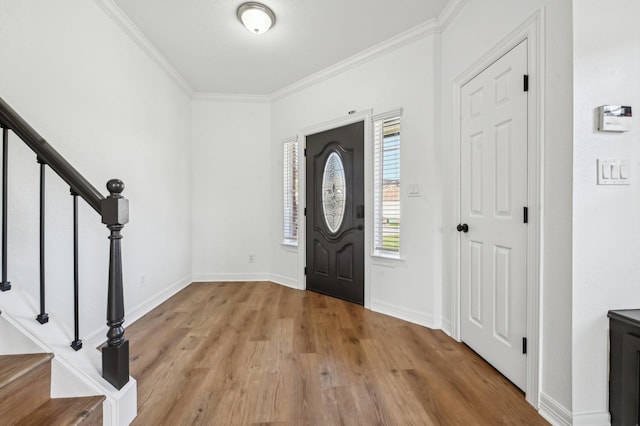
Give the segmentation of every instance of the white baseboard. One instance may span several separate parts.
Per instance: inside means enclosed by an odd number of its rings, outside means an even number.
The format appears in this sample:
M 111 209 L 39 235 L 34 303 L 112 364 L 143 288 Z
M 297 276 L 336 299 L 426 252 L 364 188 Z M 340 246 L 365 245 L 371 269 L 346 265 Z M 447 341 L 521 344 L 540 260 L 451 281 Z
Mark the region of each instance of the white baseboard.
M 589 412 L 587 413 L 573 413 L 573 426 L 611 426 L 611 421 L 609 412 Z
M 573 417 L 571 411 L 568 410 L 562 405 L 546 394 L 541 392 L 539 402 L 539 414 L 554 426 L 571 426 L 573 423 Z
M 291 288 L 296 289 L 300 289 L 297 279 L 289 277 L 287 277 L 275 274 L 271 274 L 270 277 L 269 281 Z
M 129 326 L 159 305 L 189 285 L 192 281 L 191 275 L 187 275 L 175 283 L 144 301 L 130 309 L 125 311 L 125 327 Z M 84 339 L 87 343 L 84 344 L 93 347 L 99 346 L 106 340 L 104 327 L 102 327 L 89 334 L 88 333 Z
M 295 289 L 300 289 L 298 285 L 297 279 L 276 274 L 260 273 L 243 273 L 239 274 L 233 273 L 220 274 L 216 273 L 199 273 L 193 275 L 193 282 L 271 282 Z
M 378 300 L 372 298 L 371 305 L 371 310 L 420 325 L 434 329 L 441 328 L 434 325 L 436 325 L 431 315 L 427 315 L 419 311 L 404 307 L 399 306 Z
M 192 276 L 189 274 L 159 293 L 130 309 L 126 315 L 126 323 L 130 325 L 171 297 L 192 283 Z
M 266 273 L 197 273 L 192 275 L 193 282 L 247 282 L 266 281 L 270 281 L 270 274 Z
M 593 412 L 573 413 L 545 393 L 541 393 L 539 401 L 539 414 L 554 426 L 611 426 L 611 421 L 609 412 Z
M 451 323 L 449 319 L 443 317 L 442 320 L 442 331 L 450 337 L 452 337 Z

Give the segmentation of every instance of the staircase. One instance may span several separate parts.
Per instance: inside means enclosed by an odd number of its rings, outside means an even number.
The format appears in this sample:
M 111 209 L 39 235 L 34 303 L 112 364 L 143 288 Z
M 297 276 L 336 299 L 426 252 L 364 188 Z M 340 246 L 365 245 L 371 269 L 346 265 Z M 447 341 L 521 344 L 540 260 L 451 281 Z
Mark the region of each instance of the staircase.
M 136 382 L 129 375 L 129 343 L 125 336 L 124 321 L 124 294 L 122 270 L 121 232 L 129 219 L 129 202 L 122 194 L 125 185 L 118 178 L 107 181 L 108 196 L 104 196 L 14 110 L 0 97 L 0 124 L 2 160 L 0 166 L 1 185 L 0 190 L 0 422 L 0 426 L 19 424 L 30 425 L 75 425 L 79 424 L 121 426 L 129 425 L 137 413 Z M 9 221 L 8 203 L 29 186 L 9 175 L 10 146 L 17 143 L 32 150 L 40 170 L 39 202 L 39 280 L 37 288 L 29 275 L 17 273 L 10 282 L 8 254 L 13 248 L 9 243 L 8 233 L 16 233 L 19 239 L 22 228 Z M 84 349 L 80 333 L 80 291 L 83 287 L 80 278 L 79 218 L 78 201 L 85 202 L 99 215 L 92 220 L 102 222 L 109 231 L 108 276 L 106 280 L 106 344 L 95 350 L 105 339 L 103 330 L 92 331 Z M 73 251 L 69 263 L 73 265 L 73 282 L 46 274 L 46 179 L 47 171 L 53 171 L 68 187 L 73 205 L 72 230 Z M 52 291 L 50 277 L 57 296 L 67 294 L 62 286 L 73 284 L 73 298 L 64 303 L 57 299 L 56 310 L 49 313 L 46 295 Z M 70 332 L 61 311 L 73 312 L 73 331 Z M 85 303 L 96 303 L 96 297 L 84 298 Z M 55 237 L 60 238 L 60 229 L 56 228 Z M 68 123 L 73 123 L 73 117 L 69 117 Z
M 40 353 L 34 354 L 0 355 L 0 412 L 0 418 L 4 425 L 103 425 L 102 404 L 106 397 L 102 396 L 77 397 L 73 398 L 50 398 L 51 384 L 51 362 L 54 354 Z

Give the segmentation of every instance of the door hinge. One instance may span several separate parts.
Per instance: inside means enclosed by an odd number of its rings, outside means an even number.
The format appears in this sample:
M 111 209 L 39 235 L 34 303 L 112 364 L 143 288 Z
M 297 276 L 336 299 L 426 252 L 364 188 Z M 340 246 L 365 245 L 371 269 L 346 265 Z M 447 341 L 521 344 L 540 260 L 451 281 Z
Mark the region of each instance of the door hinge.
M 304 275 L 307 275 L 307 268 L 305 265 L 304 270 Z
M 305 148 L 303 152 L 304 152 L 304 157 L 308 156 L 307 155 L 307 149 Z
M 307 216 L 307 209 L 305 206 L 304 211 L 304 216 Z
M 527 224 L 528 222 L 528 207 L 525 206 L 523 209 L 523 223 Z
M 523 84 L 524 92 L 528 92 L 529 90 L 529 77 L 528 75 L 524 75 L 523 78 Z
M 525 337 L 523 337 L 522 342 L 522 352 L 523 354 L 527 354 L 527 338 Z

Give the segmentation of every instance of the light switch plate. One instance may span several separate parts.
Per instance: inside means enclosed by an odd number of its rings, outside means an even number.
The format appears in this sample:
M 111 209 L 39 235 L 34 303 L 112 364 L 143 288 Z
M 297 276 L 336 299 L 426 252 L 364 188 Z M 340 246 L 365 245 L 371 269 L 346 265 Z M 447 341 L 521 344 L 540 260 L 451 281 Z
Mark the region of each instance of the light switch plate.
M 408 196 L 411 197 L 420 197 L 421 195 L 420 186 L 417 184 L 409 184 L 408 187 Z
M 629 160 L 623 159 L 614 160 L 608 159 L 597 159 L 597 181 L 598 185 L 630 185 L 631 181 L 629 164 Z

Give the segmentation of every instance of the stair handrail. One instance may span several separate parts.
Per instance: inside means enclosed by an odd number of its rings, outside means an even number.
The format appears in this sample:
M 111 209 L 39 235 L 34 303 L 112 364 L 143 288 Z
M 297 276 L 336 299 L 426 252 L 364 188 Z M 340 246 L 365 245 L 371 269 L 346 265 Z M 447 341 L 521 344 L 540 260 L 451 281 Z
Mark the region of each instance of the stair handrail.
M 106 198 L 92 185 L 36 131 L 14 110 L 0 97 L 0 122 L 13 131 L 37 156 L 42 162 L 46 164 L 62 179 L 99 214 L 101 214 L 101 201 Z
M 102 221 L 110 231 L 110 250 L 107 301 L 107 344 L 102 350 L 102 377 L 117 389 L 121 389 L 129 380 L 129 343 L 124 334 L 124 312 L 121 243 L 121 231 L 128 221 L 129 201 L 121 195 L 125 184 L 119 179 L 110 179 L 106 184 L 109 194 L 106 198 L 90 183 L 10 106 L 0 96 L 0 125 L 3 129 L 4 154 L 6 154 L 6 129 L 13 131 L 36 155 L 39 163 L 47 165 L 70 186 L 71 195 L 81 196 L 101 217 Z M 6 213 L 3 219 L 3 291 L 8 290 L 12 287 L 5 282 L 6 268 L 4 264 L 6 257 Z M 6 171 L 3 171 L 3 211 L 6 212 Z M 81 347 L 81 341 L 78 347 L 74 346 L 78 341 L 71 345 L 77 350 Z

